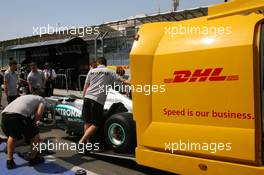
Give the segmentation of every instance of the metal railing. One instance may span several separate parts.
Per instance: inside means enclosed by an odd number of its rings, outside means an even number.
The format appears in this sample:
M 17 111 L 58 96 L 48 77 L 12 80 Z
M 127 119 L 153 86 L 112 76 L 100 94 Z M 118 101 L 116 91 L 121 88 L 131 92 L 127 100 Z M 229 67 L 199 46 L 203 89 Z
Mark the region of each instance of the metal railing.
M 67 75 L 65 74 L 57 74 L 57 77 L 61 77 L 65 78 L 66 89 L 68 93 L 69 88 L 68 87 L 68 82 Z M 55 83 L 57 83 L 57 79 L 55 79 Z M 64 84 L 62 80 L 62 86 Z
M 80 74 L 78 78 L 78 85 L 80 93 L 82 92 L 81 79 L 82 78 L 84 77 L 85 79 L 87 75 L 83 74 Z
M 65 74 L 67 78 L 68 82 L 68 87 L 72 87 L 73 86 L 72 82 L 73 83 L 72 79 L 72 75 L 73 75 L 75 70 L 77 69 L 74 68 L 68 68 L 64 69 L 60 69 L 58 70 L 58 74 Z

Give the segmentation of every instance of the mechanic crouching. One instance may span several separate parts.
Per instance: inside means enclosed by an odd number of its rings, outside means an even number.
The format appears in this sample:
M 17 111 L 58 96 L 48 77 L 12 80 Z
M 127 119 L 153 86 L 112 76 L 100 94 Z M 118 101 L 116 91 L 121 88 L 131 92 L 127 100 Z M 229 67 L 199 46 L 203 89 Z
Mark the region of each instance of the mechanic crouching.
M 29 160 L 29 164 L 33 166 L 34 165 L 44 162 L 44 158 L 38 155 L 37 149 L 33 149 L 33 145 L 38 145 L 40 140 L 39 137 L 39 129 L 37 123 L 41 118 L 45 108 L 45 99 L 37 95 L 26 95 L 20 97 L 16 99 L 5 108 L 2 112 L 2 119 L 1 126 L 4 133 L 7 137 L 7 165 L 6 163 L 8 169 L 13 169 L 17 166 L 14 161 L 13 156 L 15 145 L 19 144 L 23 142 L 30 143 L 30 141 L 32 146 L 31 149 L 31 154 Z M 31 117 L 34 116 L 34 118 Z

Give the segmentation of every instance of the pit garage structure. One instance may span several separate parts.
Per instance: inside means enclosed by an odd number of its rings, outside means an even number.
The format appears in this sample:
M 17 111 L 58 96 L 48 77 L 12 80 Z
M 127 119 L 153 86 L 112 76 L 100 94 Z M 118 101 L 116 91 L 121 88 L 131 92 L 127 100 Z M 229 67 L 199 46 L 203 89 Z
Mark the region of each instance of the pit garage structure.
M 142 24 L 148 23 L 170 21 L 180 21 L 208 15 L 207 7 L 201 7 L 199 8 L 176 11 L 171 11 L 162 13 L 158 13 L 150 15 L 143 14 L 130 17 L 124 20 L 113 21 L 98 25 L 89 26 L 93 28 L 98 26 L 99 32 L 98 34 L 91 34 L 80 37 L 75 34 L 70 34 L 67 32 L 62 32 L 62 34 L 46 34 L 42 36 L 32 36 L 10 40 L 0 42 L 0 66 L 5 70 L 11 57 L 16 60 L 21 66 L 31 61 L 36 61 L 43 69 L 43 63 L 48 62 L 52 63 L 52 66 L 56 69 L 57 73 L 62 75 L 61 80 L 55 85 L 59 88 L 65 88 L 65 87 L 76 90 L 80 90 L 83 85 L 85 75 L 86 75 L 89 69 L 89 61 L 103 55 L 107 59 L 108 65 L 114 65 L 118 66 L 123 65 L 129 65 L 129 54 L 133 44 L 135 35 Z

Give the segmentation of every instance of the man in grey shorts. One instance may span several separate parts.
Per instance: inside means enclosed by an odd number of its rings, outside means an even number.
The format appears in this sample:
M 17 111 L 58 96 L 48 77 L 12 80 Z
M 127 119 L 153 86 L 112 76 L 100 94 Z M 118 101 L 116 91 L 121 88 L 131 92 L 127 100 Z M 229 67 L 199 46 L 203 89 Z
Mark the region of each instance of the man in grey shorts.
M 37 124 L 41 118 L 45 108 L 45 101 L 42 97 L 35 95 L 26 95 L 18 98 L 8 105 L 2 112 L 2 116 L 1 127 L 3 131 L 7 137 L 7 165 L 6 163 L 8 169 L 13 169 L 16 165 L 13 159 L 13 154 L 15 146 L 15 142 L 19 142 L 24 141 L 27 143 L 31 142 L 32 146 L 30 159 L 29 161 L 30 165 L 35 165 L 44 162 L 43 158 L 38 156 L 37 153 L 38 150 L 33 146 L 38 144 L 40 139 L 39 138 L 39 130 Z
M 33 62 L 33 63 L 30 64 L 31 71 L 28 76 L 27 79 L 29 86 L 30 93 L 34 94 L 38 94 L 42 96 L 44 96 L 45 90 L 45 80 L 44 73 L 40 70 L 38 69 L 37 64 Z

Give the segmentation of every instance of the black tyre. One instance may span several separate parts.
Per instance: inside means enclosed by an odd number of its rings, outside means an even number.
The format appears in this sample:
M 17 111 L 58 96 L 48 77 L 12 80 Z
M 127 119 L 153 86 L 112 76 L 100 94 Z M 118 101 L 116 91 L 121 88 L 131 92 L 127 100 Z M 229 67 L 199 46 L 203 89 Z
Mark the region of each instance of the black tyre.
M 106 121 L 104 129 L 104 134 L 107 145 L 115 151 L 121 153 L 133 153 L 135 149 L 136 145 L 136 135 L 135 122 L 133 121 L 132 114 L 130 113 L 119 113 L 113 115 Z

